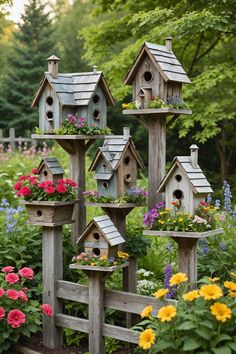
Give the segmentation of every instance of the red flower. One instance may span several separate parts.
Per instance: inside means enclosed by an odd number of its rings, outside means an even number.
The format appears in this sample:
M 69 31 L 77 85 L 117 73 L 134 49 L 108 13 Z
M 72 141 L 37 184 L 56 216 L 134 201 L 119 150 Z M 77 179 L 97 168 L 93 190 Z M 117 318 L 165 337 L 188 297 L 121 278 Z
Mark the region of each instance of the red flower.
M 23 182 L 19 181 L 18 182 L 17 181 L 13 187 L 14 190 L 19 190 L 21 188 L 22 184 L 22 183 Z
M 34 275 L 34 273 L 32 269 L 28 267 L 25 267 L 19 270 L 19 275 L 20 273 L 21 277 L 26 278 L 32 280 Z
M 178 205 L 178 203 L 174 201 L 170 203 L 173 205 L 176 206 Z
M 33 185 L 37 184 L 38 177 L 36 176 L 34 176 L 30 178 L 30 182 L 32 186 Z
M 55 193 L 56 189 L 51 185 L 47 187 L 46 187 L 44 191 L 48 194 L 51 194 Z
M 17 291 L 13 289 L 8 289 L 6 293 L 8 297 L 9 298 L 13 300 L 17 300 L 19 297 L 20 296 L 18 291 Z
M 23 181 L 27 179 L 29 179 L 30 175 L 23 175 L 25 176 L 21 176 L 19 179 L 19 181 Z
M 16 267 L 9 266 L 7 266 L 3 268 L 2 267 L 1 271 L 7 273 L 13 272 L 15 268 Z
M 28 301 L 28 297 L 26 295 L 24 291 L 20 290 L 18 293 L 20 298 L 23 302 L 27 302 Z
M 5 316 L 5 311 L 3 307 L 0 307 L 0 320 L 2 320 Z
M 42 304 L 41 307 L 42 311 L 46 314 L 45 315 L 50 317 L 53 316 L 53 312 L 52 307 L 48 304 Z
M 19 196 L 26 196 L 31 194 L 31 193 L 30 189 L 26 186 L 24 186 L 19 190 L 18 195 Z
M 23 287 L 22 289 L 25 293 L 28 292 L 29 289 L 27 287 Z
M 207 208 L 208 205 L 209 204 L 204 201 L 200 201 L 199 205 L 200 204 L 202 206 L 206 206 Z
M 8 283 L 13 284 L 18 282 L 19 280 L 19 276 L 17 274 L 13 273 L 8 273 L 7 275 L 6 273 L 5 279 Z
M 71 186 L 72 187 L 77 187 L 77 185 L 73 180 L 69 179 L 65 179 L 65 183 Z
M 67 190 L 66 186 L 62 184 L 60 184 L 56 186 L 56 190 L 60 193 L 65 193 Z
M 60 184 L 64 184 L 65 182 L 65 180 L 63 179 L 58 179 L 58 181 L 56 181 Z
M 25 323 L 26 319 L 26 318 L 25 314 L 22 311 L 15 309 L 9 312 L 7 319 L 8 324 L 13 328 L 17 328 L 21 326 L 21 324 Z
M 38 188 L 47 188 L 49 186 L 53 186 L 53 181 L 43 181 L 38 184 Z
M 5 290 L 2 288 L 0 288 L 0 297 L 1 297 L 5 294 Z
M 37 168 L 34 168 L 30 171 L 34 174 L 37 175 L 38 171 Z

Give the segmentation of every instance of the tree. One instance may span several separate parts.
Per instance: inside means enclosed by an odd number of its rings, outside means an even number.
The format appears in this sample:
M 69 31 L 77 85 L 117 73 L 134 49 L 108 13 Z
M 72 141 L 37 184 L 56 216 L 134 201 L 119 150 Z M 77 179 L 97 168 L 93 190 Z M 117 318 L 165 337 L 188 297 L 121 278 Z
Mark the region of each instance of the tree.
M 90 26 L 82 30 L 82 35 L 85 40 L 86 56 L 88 61 L 95 61 L 101 65 L 108 79 L 116 98 L 122 100 L 131 92 L 131 88 L 123 85 L 123 80 L 139 49 L 145 40 L 156 43 L 163 43 L 166 36 L 170 34 L 174 38 L 173 47 L 175 53 L 192 79 L 192 84 L 185 88 L 185 98 L 188 104 L 193 110 L 193 115 L 179 120 L 174 127 L 179 129 L 180 138 L 190 133 L 193 139 L 203 143 L 210 139 L 216 143 L 218 153 L 221 163 L 221 180 L 228 178 L 230 165 L 233 173 L 231 161 L 235 156 L 234 146 L 235 136 L 235 80 L 235 69 L 236 59 L 233 54 L 236 46 L 236 2 L 232 0 L 225 1 L 219 0 L 199 1 L 183 0 L 179 1 L 175 0 L 158 1 L 144 0 L 137 1 L 127 0 L 120 1 L 114 0 L 93 0 L 99 7 L 101 13 L 109 14 L 109 19 L 102 20 L 98 26 Z
M 25 8 L 25 13 L 22 17 L 23 23 L 19 26 L 19 30 L 15 34 L 13 44 L 13 50 L 8 59 L 8 67 L 9 67 L 3 88 L 3 93 L 0 99 L 0 112 L 1 116 L 0 127 L 3 128 L 15 127 L 18 134 L 23 134 L 26 129 L 31 129 L 38 124 L 38 112 L 31 108 L 33 97 L 38 86 L 43 72 L 46 71 L 46 58 L 53 53 L 52 27 L 48 16 L 45 12 L 45 7 L 40 0 L 31 0 Z

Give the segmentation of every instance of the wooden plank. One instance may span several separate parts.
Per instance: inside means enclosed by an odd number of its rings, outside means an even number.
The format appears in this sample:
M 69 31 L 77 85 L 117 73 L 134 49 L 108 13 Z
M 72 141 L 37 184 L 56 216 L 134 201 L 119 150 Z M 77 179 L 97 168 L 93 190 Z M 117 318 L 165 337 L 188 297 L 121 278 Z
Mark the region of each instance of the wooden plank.
M 67 315 L 61 314 L 56 314 L 55 317 L 56 326 L 65 328 L 69 328 L 75 330 L 80 331 L 84 333 L 89 333 L 89 321 L 85 319 L 75 317 Z
M 103 336 L 105 336 L 113 338 L 130 343 L 138 344 L 139 335 L 136 331 L 136 333 L 130 329 L 124 328 L 117 326 L 107 324 L 103 324 L 102 328 L 102 332 Z
M 173 72 L 174 73 L 178 73 L 186 75 L 186 73 L 182 67 L 174 64 L 166 63 L 159 62 L 159 64 L 163 71 Z
M 191 286 L 192 289 L 196 287 L 197 277 L 197 244 L 198 240 L 197 239 L 189 238 L 177 238 L 176 240 L 178 244 L 178 256 L 179 272 L 185 273 L 187 275 L 189 283 L 193 283 Z
M 37 352 L 39 351 L 32 350 L 26 347 L 17 345 L 13 347 L 15 350 L 23 354 L 42 354 L 42 352 Z
M 76 221 L 72 220 L 67 220 L 69 221 L 57 222 L 52 223 L 46 222 L 41 222 L 31 221 L 27 221 L 27 224 L 30 225 L 34 225 L 50 227 L 54 227 L 70 224 L 72 224 Z
M 103 135 L 63 135 L 45 134 L 33 134 L 31 135 L 32 139 L 36 139 L 55 140 L 84 140 L 99 139 L 103 139 L 107 136 Z
M 167 115 L 177 114 L 190 115 L 192 114 L 192 111 L 188 109 L 180 109 L 162 108 L 157 108 L 159 109 L 154 108 L 152 109 L 148 109 L 124 110 L 121 112 L 125 115 L 147 115 L 145 114 L 152 116 L 150 115 L 154 115 L 158 117 L 159 113 L 161 116 L 163 113 Z
M 89 271 L 92 270 L 100 272 L 114 272 L 116 270 L 121 269 L 128 266 L 130 264 L 127 262 L 120 265 L 113 266 L 109 267 L 105 267 L 93 266 L 88 265 L 70 264 L 69 267 L 70 269 L 74 269 L 89 270 Z
M 12 151 L 16 150 L 15 149 L 15 128 L 10 128 L 9 132 L 9 136 L 10 142 L 9 140 L 11 147 Z
M 93 218 L 94 220 L 94 221 L 98 222 L 106 220 L 110 220 L 110 218 L 106 215 L 100 215 L 102 216 L 97 216 Z
M 111 208 L 120 209 L 127 209 L 137 207 L 141 207 L 133 203 L 119 203 L 121 204 L 113 203 L 99 203 L 89 202 L 85 202 L 85 204 L 86 206 L 97 207 Z
M 169 237 L 188 238 L 195 238 L 199 239 L 200 238 L 204 238 L 215 235 L 223 233 L 223 228 L 218 228 L 220 229 L 211 230 L 203 232 L 192 232 L 172 231 L 167 231 L 149 230 L 145 230 L 143 231 L 143 235 L 153 236 L 162 237 Z
M 64 201 L 66 202 L 60 201 L 28 201 L 22 200 L 21 199 L 20 204 L 25 205 L 30 205 L 47 206 L 56 206 L 54 207 L 66 206 L 71 205 L 75 203 L 78 203 L 79 201 L 77 198 L 76 200 L 70 201 Z
M 88 304 L 88 286 L 83 285 L 70 282 L 61 280 L 56 281 L 56 296 L 61 299 L 63 299 L 80 302 L 83 303 Z

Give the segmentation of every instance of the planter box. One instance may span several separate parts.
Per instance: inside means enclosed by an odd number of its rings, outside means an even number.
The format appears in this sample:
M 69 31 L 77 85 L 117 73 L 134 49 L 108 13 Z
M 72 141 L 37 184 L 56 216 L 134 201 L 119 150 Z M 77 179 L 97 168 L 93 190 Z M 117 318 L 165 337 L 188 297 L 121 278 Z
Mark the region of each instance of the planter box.
M 220 229 L 211 230 L 203 232 L 199 232 L 175 231 L 165 231 L 151 230 L 147 230 L 143 231 L 144 236 L 145 235 L 152 236 L 166 237 L 185 238 L 197 239 L 204 238 L 215 235 L 224 233 L 223 232 L 223 228 L 218 228 Z
M 56 201 L 34 201 L 30 202 L 26 201 L 21 201 L 21 204 L 25 205 L 28 215 L 28 223 L 36 225 L 53 226 L 61 225 L 65 224 L 72 223 L 72 217 L 74 209 L 74 206 L 77 200 L 64 202 Z

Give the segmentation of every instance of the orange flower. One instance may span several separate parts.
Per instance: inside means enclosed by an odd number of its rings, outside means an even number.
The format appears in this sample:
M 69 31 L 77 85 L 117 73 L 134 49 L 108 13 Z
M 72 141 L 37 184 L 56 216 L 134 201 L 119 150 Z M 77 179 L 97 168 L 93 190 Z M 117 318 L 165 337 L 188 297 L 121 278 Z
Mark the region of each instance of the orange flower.
M 149 306 L 145 307 L 140 314 L 141 318 L 148 317 L 149 317 L 151 313 L 153 308 L 152 307 L 150 304 Z
M 234 292 L 236 291 L 236 283 L 231 281 L 225 281 L 224 284 L 225 287 Z
M 198 290 L 192 290 L 194 291 L 189 291 L 189 292 L 182 295 L 182 296 L 185 301 L 192 301 L 198 298 L 199 297 L 200 297 Z
M 169 291 L 169 289 L 160 289 L 153 294 L 157 299 L 163 298 Z
M 151 328 L 148 328 L 141 333 L 139 337 L 139 346 L 145 350 L 150 348 L 155 341 L 155 334 Z
M 232 312 L 230 308 L 229 308 L 224 304 L 217 302 L 215 302 L 211 307 L 210 305 L 211 312 L 216 318 L 219 321 L 224 322 L 232 317 Z
M 200 288 L 199 292 L 200 296 L 201 296 L 206 300 L 212 300 L 217 299 L 223 296 L 222 290 L 219 286 L 214 284 L 209 284 L 211 285 L 204 285 Z
M 178 273 L 174 275 L 170 278 L 170 286 L 178 285 L 182 283 L 187 281 L 188 279 L 185 273 Z
M 176 307 L 172 305 L 167 305 L 169 306 L 162 307 L 159 311 L 157 316 L 160 320 L 162 322 L 167 322 L 171 321 L 173 317 L 175 317 L 177 312 Z

